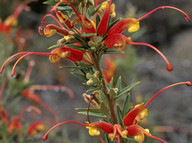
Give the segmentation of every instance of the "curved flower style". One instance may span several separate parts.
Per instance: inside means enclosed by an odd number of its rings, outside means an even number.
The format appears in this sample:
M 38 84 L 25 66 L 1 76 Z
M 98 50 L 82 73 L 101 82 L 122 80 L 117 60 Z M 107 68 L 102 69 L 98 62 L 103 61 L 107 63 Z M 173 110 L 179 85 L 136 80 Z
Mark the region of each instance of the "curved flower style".
M 54 126 L 43 136 L 43 140 L 46 140 L 50 131 L 56 127 L 62 124 L 68 123 L 72 123 L 79 124 L 79 125 L 87 127 L 89 130 L 89 134 L 92 136 L 99 136 L 100 134 L 100 130 L 107 134 L 112 141 L 117 137 L 117 139 L 118 143 L 120 143 L 120 136 L 123 138 L 127 138 L 127 136 L 131 136 L 130 137 L 134 136 L 134 140 L 138 142 L 139 143 L 143 143 L 145 136 L 167 143 L 167 142 L 159 138 L 152 136 L 147 129 L 143 129 L 141 126 L 137 125 L 140 121 L 144 119 L 148 114 L 148 110 L 145 107 L 150 103 L 163 91 L 168 88 L 178 85 L 184 84 L 188 86 L 192 86 L 191 82 L 187 81 L 188 82 L 181 82 L 170 85 L 160 90 L 146 103 L 145 104 L 143 103 L 135 106 L 135 108 L 130 111 L 123 119 L 123 122 L 124 128 L 120 126 L 122 125 L 117 124 L 113 125 L 109 123 L 103 121 L 95 122 L 87 124 L 83 124 L 78 122 L 72 121 L 66 121 L 59 123 Z
M 0 75 L 2 73 L 7 62 L 11 60 L 13 58 L 19 55 L 22 55 L 15 63 L 12 69 L 12 73 L 11 75 L 12 77 L 15 73 L 15 68 L 17 64 L 18 64 L 20 60 L 29 55 L 38 55 L 49 56 L 49 58 L 50 62 L 54 63 L 59 61 L 63 58 L 66 58 L 74 62 L 82 61 L 87 63 L 90 64 L 91 64 L 88 60 L 83 57 L 84 53 L 84 52 L 77 50 L 66 47 L 60 47 L 62 48 L 57 48 L 53 50 L 52 51 L 51 53 L 35 52 L 21 52 L 14 55 L 13 55 L 6 60 L 2 66 L 0 71 Z

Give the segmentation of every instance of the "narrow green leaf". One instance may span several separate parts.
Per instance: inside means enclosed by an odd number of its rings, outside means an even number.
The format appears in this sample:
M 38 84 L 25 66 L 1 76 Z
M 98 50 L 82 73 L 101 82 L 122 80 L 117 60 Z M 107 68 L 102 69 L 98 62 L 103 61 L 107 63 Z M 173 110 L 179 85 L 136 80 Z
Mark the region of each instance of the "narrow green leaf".
M 110 83 L 108 85 L 109 90 L 111 88 L 113 88 L 113 80 L 114 80 L 112 76 Z
M 89 112 L 89 116 L 92 116 L 102 118 L 106 118 L 107 116 L 101 113 L 97 113 Z M 87 111 L 83 111 L 81 112 L 77 112 L 80 114 L 87 115 Z
M 56 44 L 51 46 L 47 49 L 51 49 L 60 47 L 62 45 Z
M 112 143 L 111 138 L 110 140 L 107 134 L 105 134 L 105 139 L 106 143 Z
M 122 85 L 122 79 L 120 75 L 116 83 L 115 88 L 117 88 L 120 92 Z
M 73 9 L 69 6 L 57 6 L 57 9 L 61 11 L 68 11 Z
M 123 120 L 122 113 L 121 109 L 119 105 L 117 105 L 117 114 L 120 125 L 123 125 Z
M 82 51 L 88 51 L 82 46 L 80 46 L 72 44 L 66 44 L 65 46 L 70 48 Z
M 124 102 L 123 109 L 122 108 L 123 117 L 129 112 L 130 108 L 129 109 L 130 101 L 130 94 L 129 92 Z
M 81 67 L 75 66 L 59 66 L 59 68 L 70 68 L 77 69 L 81 69 Z
M 104 54 L 122 54 L 126 52 L 118 50 L 111 49 L 106 51 L 105 50 Z
M 108 30 L 120 21 L 122 18 L 119 18 L 111 22 L 109 26 L 108 25 Z
M 80 43 L 83 47 L 84 45 L 84 48 L 88 49 L 89 47 L 86 43 L 82 38 L 82 37 L 76 34 L 72 35 L 74 36 L 78 43 Z
M 89 37 L 96 36 L 96 33 L 85 33 L 80 35 L 82 37 Z
M 94 108 L 89 108 L 89 113 L 90 112 L 97 113 L 102 113 L 100 109 Z M 83 111 L 87 111 L 88 109 L 88 108 L 75 108 L 75 110 Z
M 100 87 L 94 87 L 96 88 L 91 88 L 86 91 L 86 92 L 90 92 L 100 89 Z
M 97 27 L 100 21 L 100 16 L 98 14 L 96 17 L 96 27 Z
M 116 99 L 117 99 L 123 95 L 128 92 L 134 87 L 140 83 L 141 82 L 137 82 L 137 83 L 132 84 L 122 89 L 119 93 L 115 98 Z
M 72 74 L 80 79 L 87 81 L 87 78 L 83 75 L 77 73 L 71 72 L 71 74 Z
M 91 11 L 90 12 L 89 16 L 93 16 L 99 9 L 101 6 L 101 4 L 99 5 Z

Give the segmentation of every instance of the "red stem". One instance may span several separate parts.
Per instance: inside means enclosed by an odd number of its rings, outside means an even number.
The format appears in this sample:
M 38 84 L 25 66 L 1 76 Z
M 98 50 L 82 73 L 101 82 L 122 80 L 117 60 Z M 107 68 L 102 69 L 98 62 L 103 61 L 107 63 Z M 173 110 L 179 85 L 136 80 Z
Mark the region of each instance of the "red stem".
M 21 52 L 16 54 L 15 54 L 8 58 L 4 63 L 1 68 L 0 73 L 1 74 L 2 73 L 7 62 L 13 58 L 19 55 L 25 54 L 25 56 L 24 57 L 31 54 L 36 55 L 44 55 L 44 56 L 57 55 L 53 53 L 49 53 L 37 52 Z
M 166 89 L 167 89 L 174 86 L 182 84 L 186 84 L 187 86 L 191 86 L 191 82 L 189 81 L 185 82 L 180 82 L 170 85 L 166 87 L 165 87 L 157 92 L 147 103 L 144 103 L 146 104 L 142 107 L 144 108 L 156 98 L 160 93 Z
M 148 134 L 145 134 L 145 136 L 147 136 L 156 140 L 158 140 L 164 143 L 168 143 L 166 141 L 160 138 L 152 136 Z
M 151 45 L 146 43 L 132 42 L 127 42 L 127 44 L 132 45 L 141 45 L 149 47 L 156 51 L 159 55 L 163 58 L 167 65 L 167 69 L 168 71 L 172 71 L 173 69 L 172 65 L 171 65 L 167 59 L 163 54 L 164 53 L 161 53 L 158 49 Z
M 19 120 L 27 111 L 32 110 L 36 111 L 38 114 L 42 114 L 41 110 L 34 106 L 29 106 L 25 108 L 17 117 Z
M 59 123 L 55 125 L 47 131 L 48 132 L 44 135 L 42 139 L 45 140 L 47 139 L 49 132 L 53 130 L 55 128 L 63 124 L 68 123 L 72 123 L 76 124 L 87 127 L 87 126 L 91 126 L 90 125 L 81 123 L 74 121 L 66 121 Z
M 59 21 L 56 17 L 51 14 L 46 14 L 43 18 L 41 24 L 42 26 L 45 22 L 45 18 L 49 16 L 50 17 L 52 17 L 61 28 L 65 29 L 65 28 Z
M 190 21 L 190 19 L 188 15 L 183 11 L 175 7 L 169 6 L 162 6 L 158 7 L 151 11 L 145 15 L 137 19 L 137 21 L 141 21 L 142 20 L 156 11 L 160 9 L 162 9 L 167 8 L 176 10 L 184 14 L 185 17 L 187 21 Z

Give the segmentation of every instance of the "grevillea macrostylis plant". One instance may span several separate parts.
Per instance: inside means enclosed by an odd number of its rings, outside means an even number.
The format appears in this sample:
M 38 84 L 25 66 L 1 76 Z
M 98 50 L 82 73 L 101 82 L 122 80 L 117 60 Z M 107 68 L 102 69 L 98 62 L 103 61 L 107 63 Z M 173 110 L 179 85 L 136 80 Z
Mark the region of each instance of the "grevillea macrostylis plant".
M 102 2 L 99 5 L 97 0 L 49 0 L 44 3 L 52 5 L 50 13 L 45 15 L 42 20 L 41 25 L 39 28 L 39 34 L 43 36 L 49 37 L 57 34 L 61 34 L 61 39 L 58 40 L 56 44 L 50 47 L 51 51 L 46 53 L 40 52 L 21 52 L 14 55 L 7 59 L 2 66 L 0 72 L 2 73 L 4 68 L 8 61 L 15 57 L 20 56 L 12 68 L 12 77 L 15 73 L 15 68 L 19 61 L 28 55 L 36 55 L 49 56 L 49 61 L 52 63 L 58 62 L 63 59 L 68 59 L 75 65 L 70 67 L 76 71 L 71 74 L 83 80 L 86 85 L 90 87 L 86 92 L 91 92 L 91 96 L 84 92 L 83 97 L 88 104 L 87 108 L 77 108 L 81 114 L 87 115 L 87 123 L 81 123 L 74 121 L 66 121 L 59 123 L 54 126 L 43 136 L 43 140 L 46 140 L 50 131 L 61 124 L 72 123 L 87 127 L 91 136 L 98 136 L 98 137 L 102 143 L 106 142 L 109 143 L 113 142 L 124 143 L 135 141 L 143 143 L 146 137 L 152 138 L 165 143 L 167 142 L 150 134 L 149 130 L 142 127 L 139 124 L 148 114 L 147 106 L 164 90 L 171 87 L 184 84 L 184 85 L 191 86 L 191 81 L 182 82 L 178 82 L 165 87 L 154 95 L 148 102 L 139 104 L 134 107 L 129 106 L 130 98 L 128 92 L 139 83 L 134 83 L 121 89 L 121 77 L 118 78 L 116 82 L 113 79 L 117 66 L 113 59 L 105 62 L 104 65 L 105 71 L 103 68 L 102 60 L 104 55 L 110 56 L 112 54 L 127 54 L 122 51 L 126 48 L 126 45 L 143 46 L 150 48 L 159 54 L 165 62 L 168 71 L 172 71 L 173 67 L 165 56 L 157 48 L 150 44 L 132 41 L 131 37 L 128 37 L 122 34 L 127 28 L 128 33 L 137 32 L 140 28 L 140 22 L 147 18 L 152 14 L 161 9 L 170 9 L 175 10 L 184 15 L 187 21 L 190 21 L 189 16 L 183 11 L 175 7 L 169 6 L 161 6 L 156 8 L 139 18 L 116 18 L 115 5 L 111 0 Z M 122 98 L 126 95 L 122 109 L 118 104 L 117 99 Z M 53 24 L 47 24 L 45 20 L 49 17 L 52 18 L 57 25 Z M 101 117 L 99 121 L 93 122 L 90 121 L 89 116 Z M 105 134 L 106 140 L 102 139 L 101 131 Z

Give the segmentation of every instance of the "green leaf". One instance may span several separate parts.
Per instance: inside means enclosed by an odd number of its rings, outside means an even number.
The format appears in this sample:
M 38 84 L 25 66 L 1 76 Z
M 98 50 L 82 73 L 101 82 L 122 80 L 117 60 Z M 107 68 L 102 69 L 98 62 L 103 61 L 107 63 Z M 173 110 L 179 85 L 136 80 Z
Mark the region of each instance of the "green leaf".
M 42 3 L 45 4 L 52 5 L 52 6 L 56 4 L 56 3 L 60 1 L 58 0 L 48 0 Z
M 98 11 L 101 6 L 101 4 L 99 5 L 91 11 L 90 12 L 89 16 L 94 16 L 97 11 Z
M 62 45 L 56 44 L 51 46 L 47 49 L 51 49 L 60 47 Z
M 96 27 L 97 27 L 100 21 L 100 16 L 98 14 L 96 17 Z
M 124 102 L 123 109 L 122 108 L 123 117 L 129 112 L 130 108 L 129 109 L 130 101 L 130 94 L 129 92 Z
M 123 125 L 123 120 L 122 113 L 121 109 L 119 105 L 117 105 L 117 114 L 119 121 L 120 125 Z
M 100 109 L 94 108 L 89 108 L 89 113 L 90 112 L 97 113 L 102 113 Z M 83 111 L 87 111 L 88 109 L 88 108 L 75 108 L 75 110 Z
M 106 118 L 107 116 L 101 113 L 97 113 L 89 112 L 89 116 L 92 116 L 102 118 Z M 87 111 L 83 111 L 81 112 L 77 112 L 80 114 L 87 115 Z
M 116 99 L 117 99 L 123 95 L 128 92 L 134 87 L 140 83 L 141 82 L 137 82 L 137 83 L 132 84 L 124 88 L 119 92 L 115 98 Z
M 87 78 L 83 75 L 77 73 L 71 72 L 71 74 L 72 74 L 80 79 L 87 81 Z
M 84 38 L 85 37 L 89 37 L 96 36 L 96 33 L 84 33 L 80 35 L 80 36 Z
M 74 36 L 78 43 L 79 43 L 83 46 L 85 46 L 83 47 L 87 49 L 90 48 L 83 39 L 80 35 L 76 34 L 72 35 Z
M 116 83 L 115 88 L 118 88 L 116 89 L 121 90 L 122 84 L 122 79 L 120 75 Z
M 94 87 L 96 88 L 91 88 L 86 91 L 86 92 L 90 92 L 100 89 L 100 87 Z
M 111 140 L 111 138 L 110 140 L 107 134 L 105 134 L 105 139 L 106 143 L 113 143 Z
M 112 88 L 113 88 L 113 82 L 114 78 L 112 76 L 110 83 L 107 85 L 109 89 Z
M 80 46 L 72 44 L 66 44 L 65 46 L 70 48 L 82 51 L 88 51 L 83 47 L 85 46 Z
M 122 54 L 126 52 L 118 50 L 111 49 L 109 50 L 108 48 L 108 50 L 103 53 L 106 54 Z
M 108 25 L 108 30 L 120 21 L 122 18 L 119 18 L 111 22 L 109 26 Z
M 61 11 L 66 11 L 73 10 L 71 7 L 66 5 L 67 6 L 58 6 L 57 9 Z

